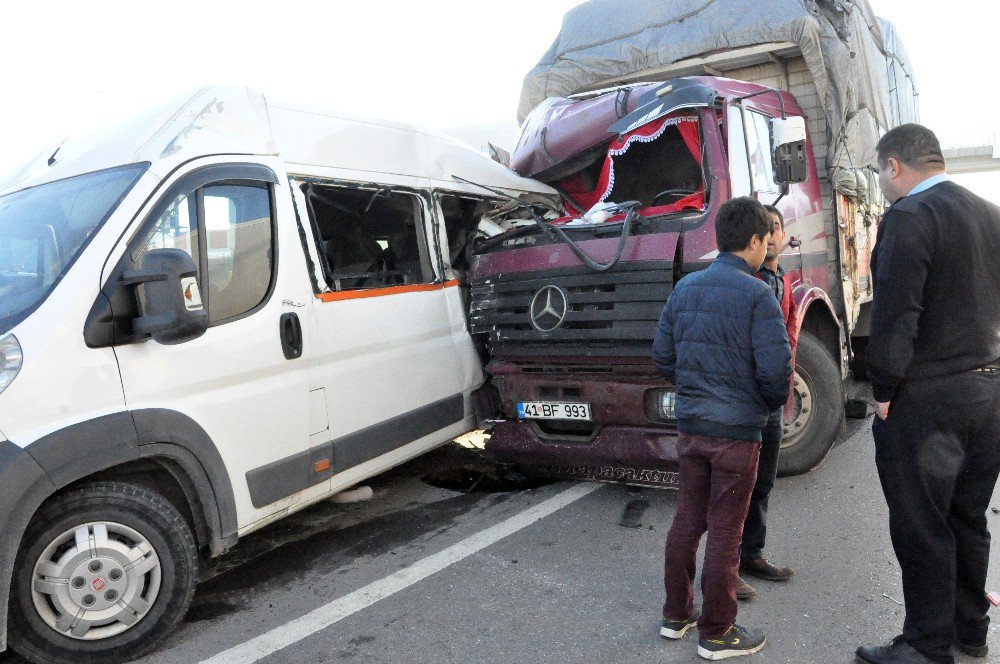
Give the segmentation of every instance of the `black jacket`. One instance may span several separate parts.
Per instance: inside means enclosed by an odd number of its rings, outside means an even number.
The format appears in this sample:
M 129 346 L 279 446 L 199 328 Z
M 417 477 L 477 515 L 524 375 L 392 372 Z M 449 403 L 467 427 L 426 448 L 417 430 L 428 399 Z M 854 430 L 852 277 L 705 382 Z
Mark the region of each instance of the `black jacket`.
M 721 253 L 707 269 L 689 275 L 679 281 L 662 312 L 653 346 L 653 359 L 660 372 L 676 385 L 676 414 L 679 430 L 688 433 L 759 442 L 770 412 L 785 403 L 789 395 L 791 371 L 789 342 L 782 313 L 772 290 L 755 276 L 746 261 L 730 253 Z
M 1000 208 L 956 184 L 947 180 L 917 194 L 901 198 L 885 212 L 870 263 L 875 286 L 870 339 L 865 357 L 875 399 L 881 402 L 891 401 L 901 383 L 970 370 L 1000 359 Z

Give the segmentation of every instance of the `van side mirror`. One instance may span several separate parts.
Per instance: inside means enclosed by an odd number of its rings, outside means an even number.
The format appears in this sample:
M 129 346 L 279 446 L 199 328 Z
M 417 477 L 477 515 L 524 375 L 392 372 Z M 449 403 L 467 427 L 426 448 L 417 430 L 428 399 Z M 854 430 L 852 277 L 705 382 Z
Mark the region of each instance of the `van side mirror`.
M 151 250 L 142 255 L 140 270 L 125 272 L 122 277 L 122 285 L 139 287 L 141 291 L 139 298 L 142 314 L 131 321 L 134 335 L 141 338 L 150 336 L 159 343 L 167 345 L 178 344 L 198 338 L 208 329 L 208 316 L 202 304 L 197 278 L 197 269 L 190 255 L 181 249 L 166 248 Z
M 774 179 L 777 184 L 786 184 L 796 182 L 805 182 L 808 176 L 808 162 L 806 152 L 806 126 L 804 117 L 797 117 L 777 118 L 771 120 L 771 131 L 774 148 Z

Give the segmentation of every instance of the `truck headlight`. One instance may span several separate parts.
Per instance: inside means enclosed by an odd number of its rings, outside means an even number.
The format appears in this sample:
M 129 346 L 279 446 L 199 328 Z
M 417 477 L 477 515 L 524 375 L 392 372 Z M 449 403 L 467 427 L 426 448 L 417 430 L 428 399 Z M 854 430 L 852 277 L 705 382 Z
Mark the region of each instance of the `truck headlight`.
M 676 420 L 675 405 L 676 407 L 676 394 L 671 390 L 651 390 L 646 394 L 647 408 L 647 413 L 651 419 L 660 421 L 671 422 Z
M 17 375 L 23 363 L 23 357 L 22 350 L 19 343 L 13 333 L 0 338 L 0 394 L 7 388 Z

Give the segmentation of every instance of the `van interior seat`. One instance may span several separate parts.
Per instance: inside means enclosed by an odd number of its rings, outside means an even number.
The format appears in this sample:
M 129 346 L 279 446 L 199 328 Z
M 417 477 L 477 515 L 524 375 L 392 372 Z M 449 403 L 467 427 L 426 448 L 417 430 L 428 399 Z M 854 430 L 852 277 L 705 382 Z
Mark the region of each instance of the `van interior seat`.
M 384 271 L 386 267 L 382 248 L 374 238 L 358 226 L 345 224 L 343 233 L 329 240 L 327 247 L 327 258 L 330 269 L 335 277 L 355 275 Z M 370 280 L 370 277 L 359 277 L 354 279 L 341 280 L 341 287 L 358 287 Z

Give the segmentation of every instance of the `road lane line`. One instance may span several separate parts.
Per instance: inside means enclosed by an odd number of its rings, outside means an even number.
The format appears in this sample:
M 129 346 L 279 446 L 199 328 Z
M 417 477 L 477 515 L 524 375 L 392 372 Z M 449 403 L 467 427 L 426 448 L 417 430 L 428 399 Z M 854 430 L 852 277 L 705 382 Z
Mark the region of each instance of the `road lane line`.
M 496 525 L 479 532 L 437 553 L 422 559 L 409 566 L 316 609 L 301 617 L 203 661 L 202 664 L 248 664 L 262 659 L 307 637 L 464 559 L 552 514 L 603 486 L 595 482 L 576 485 Z

